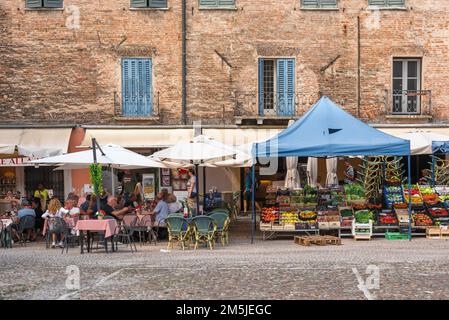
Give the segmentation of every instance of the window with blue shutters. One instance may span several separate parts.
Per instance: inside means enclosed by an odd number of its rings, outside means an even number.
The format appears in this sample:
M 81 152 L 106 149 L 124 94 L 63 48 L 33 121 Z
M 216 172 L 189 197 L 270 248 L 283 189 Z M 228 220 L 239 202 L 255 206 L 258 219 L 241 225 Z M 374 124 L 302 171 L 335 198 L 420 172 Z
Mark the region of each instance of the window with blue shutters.
M 126 117 L 144 117 L 152 115 L 152 60 L 144 58 L 127 58 L 122 60 L 122 114 Z
M 130 7 L 133 8 L 167 8 L 167 0 L 131 0 L 130 3 Z
M 26 0 L 26 7 L 29 8 L 63 8 L 63 0 Z
M 235 8 L 236 4 L 236 0 L 199 0 L 199 6 L 200 8 L 211 9 L 216 8 L 218 9 Z
M 301 2 L 301 8 L 304 9 L 334 9 L 338 8 L 338 5 L 337 1 L 339 0 L 300 0 Z
M 384 8 L 395 7 L 405 7 L 405 0 L 368 0 L 368 4 L 373 7 L 380 7 Z
M 292 116 L 296 114 L 295 105 L 295 59 L 267 59 L 261 58 L 259 61 L 259 90 L 258 94 L 259 108 L 259 116 Z

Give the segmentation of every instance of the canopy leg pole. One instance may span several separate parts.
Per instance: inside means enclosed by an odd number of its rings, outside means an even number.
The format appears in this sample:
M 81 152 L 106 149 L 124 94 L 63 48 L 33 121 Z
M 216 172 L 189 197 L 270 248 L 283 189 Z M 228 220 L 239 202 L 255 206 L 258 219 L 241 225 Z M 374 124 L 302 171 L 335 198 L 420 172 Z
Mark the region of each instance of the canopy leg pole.
M 412 199 L 411 190 L 411 157 L 412 156 L 408 155 L 408 198 L 408 203 L 409 223 L 409 241 L 411 241 L 412 237 L 412 206 L 411 197 Z
M 199 204 L 199 196 L 198 177 L 199 170 L 197 169 L 199 168 L 198 164 L 195 164 L 195 175 L 196 179 L 195 186 L 196 193 L 197 211 L 197 215 L 200 215 Z
M 252 185 L 251 189 L 252 201 L 252 216 L 251 235 L 251 244 L 255 243 L 254 242 L 255 233 L 256 225 L 256 220 L 255 201 L 255 164 L 253 164 L 252 169 Z
M 432 187 L 435 187 L 436 183 L 435 178 L 435 157 L 436 156 L 432 155 L 432 166 L 431 170 L 432 178 Z
M 96 181 L 93 183 L 95 184 L 94 187 L 96 197 L 97 211 L 98 211 L 101 209 L 100 204 L 100 195 L 98 190 L 99 188 Z M 96 138 L 92 138 L 92 145 L 93 155 L 94 165 L 98 165 L 97 161 L 96 144 L 97 146 Z
M 114 169 L 115 168 L 111 167 L 111 190 L 112 188 L 111 193 L 114 197 L 115 195 L 115 188 L 114 173 Z
M 203 211 L 205 207 L 206 186 L 206 168 L 207 167 L 203 166 L 203 171 L 202 169 L 203 173 Z

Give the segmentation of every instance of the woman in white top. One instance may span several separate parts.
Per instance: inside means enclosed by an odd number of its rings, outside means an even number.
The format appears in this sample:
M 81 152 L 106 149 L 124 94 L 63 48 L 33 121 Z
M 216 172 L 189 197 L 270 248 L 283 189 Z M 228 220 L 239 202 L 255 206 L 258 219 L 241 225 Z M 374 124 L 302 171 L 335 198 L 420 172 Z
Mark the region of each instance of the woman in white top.
M 48 226 L 48 229 L 57 228 L 57 224 L 55 220 L 55 218 L 63 218 L 65 213 L 65 210 L 66 209 L 62 208 L 60 201 L 55 198 L 51 200 L 50 201 L 48 205 L 47 210 L 42 216 L 43 219 L 45 219 Z M 60 240 L 58 244 L 59 247 L 63 247 L 62 237 L 63 235 L 62 234 L 58 234 L 54 232 L 53 234 L 52 232 L 52 247 L 53 249 L 56 245 L 56 241 L 58 236 L 59 236 Z

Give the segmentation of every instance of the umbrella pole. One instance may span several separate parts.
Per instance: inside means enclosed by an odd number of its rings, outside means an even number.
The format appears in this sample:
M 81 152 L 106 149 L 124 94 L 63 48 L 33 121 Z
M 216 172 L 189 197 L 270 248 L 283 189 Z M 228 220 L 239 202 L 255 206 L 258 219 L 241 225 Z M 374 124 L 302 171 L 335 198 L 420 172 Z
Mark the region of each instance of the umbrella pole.
M 432 172 L 431 170 L 432 178 L 432 187 L 435 187 L 436 182 L 435 181 L 435 155 L 432 155 Z
M 251 188 L 252 194 L 252 215 L 251 234 L 251 244 L 255 243 L 254 242 L 255 233 L 256 223 L 255 201 L 255 164 L 253 164 L 252 169 L 252 190 Z
M 201 214 L 200 213 L 199 208 L 199 195 L 198 178 L 198 172 L 199 174 L 198 168 L 198 164 L 195 164 L 195 178 L 196 176 L 195 188 L 197 192 L 196 193 L 197 210 L 197 215 Z
M 93 155 L 94 165 L 98 165 L 97 161 L 96 144 L 97 146 L 96 138 L 92 138 L 92 145 Z M 100 209 L 100 196 L 98 190 L 99 186 L 98 186 L 96 181 L 93 183 L 95 183 L 94 188 L 96 197 L 97 211 L 101 210 Z
M 111 193 L 114 197 L 115 195 L 115 188 L 114 173 L 114 169 L 115 168 L 111 167 L 111 190 L 112 188 Z
M 203 173 L 203 211 L 205 208 L 205 203 L 206 187 L 206 168 L 207 167 L 203 166 L 203 171 L 202 169 Z
M 409 223 L 409 241 L 413 240 L 412 239 L 411 235 L 412 233 L 412 226 L 411 228 L 412 220 L 412 207 L 411 196 L 412 198 L 411 191 L 411 158 L 409 154 L 408 156 L 408 199 L 409 197 L 408 202 Z

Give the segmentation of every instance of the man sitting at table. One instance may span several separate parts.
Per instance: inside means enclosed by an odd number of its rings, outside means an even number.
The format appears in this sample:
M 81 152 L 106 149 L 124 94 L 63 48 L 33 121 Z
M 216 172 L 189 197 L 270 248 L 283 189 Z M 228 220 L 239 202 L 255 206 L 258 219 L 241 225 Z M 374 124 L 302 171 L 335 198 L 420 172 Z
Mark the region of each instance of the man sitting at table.
M 164 193 L 160 192 L 157 195 L 157 199 L 159 200 L 154 210 L 150 212 L 150 215 L 155 215 L 155 226 L 161 226 L 165 225 L 165 219 L 169 214 L 169 207 L 166 199 L 166 195 Z
M 125 207 L 121 209 L 116 209 L 118 205 L 116 196 L 109 196 L 107 200 L 107 204 L 103 206 L 102 205 L 102 209 L 106 214 L 107 215 L 112 216 L 118 220 L 122 220 L 125 215 L 130 211 L 130 207 Z
M 66 215 L 67 215 L 72 218 L 76 218 L 79 217 L 80 213 L 80 209 L 76 207 L 75 200 L 69 198 L 65 201 L 64 206 L 64 208 L 60 210 Z
M 12 225 L 12 227 L 15 231 L 19 230 L 20 220 L 27 216 L 36 217 L 36 213 L 35 212 L 32 208 L 31 204 L 28 200 L 24 199 L 21 204 L 22 209 L 19 210 L 17 215 L 18 221 Z M 29 242 L 31 235 L 32 232 L 34 228 L 34 221 L 31 222 L 33 223 L 29 225 L 31 226 L 23 226 L 25 227 L 27 232 L 26 241 Z M 15 233 L 14 231 L 14 235 L 18 240 L 19 238 L 16 232 Z

